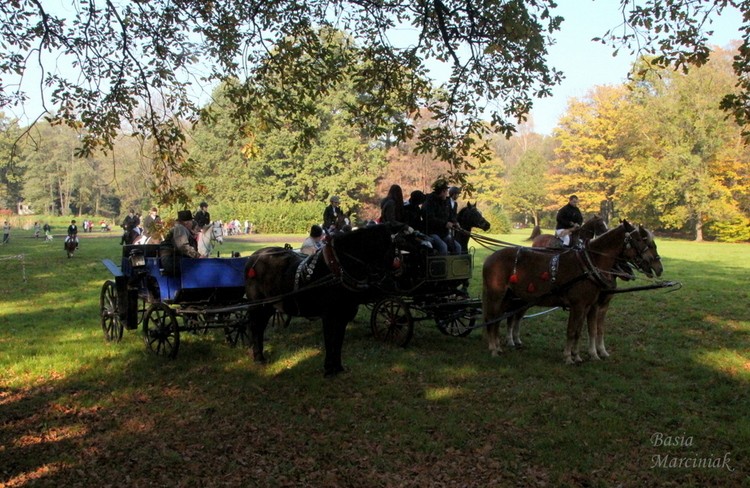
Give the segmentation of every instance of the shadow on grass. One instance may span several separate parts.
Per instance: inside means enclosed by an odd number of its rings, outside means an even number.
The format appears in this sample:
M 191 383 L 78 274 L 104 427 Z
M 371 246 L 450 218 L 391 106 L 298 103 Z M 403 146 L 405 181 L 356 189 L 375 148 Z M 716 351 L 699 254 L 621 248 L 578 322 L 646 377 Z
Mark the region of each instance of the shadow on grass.
M 17 332 L 2 334 L 8 363 L 49 361 L 49 368 L 18 368 L 15 375 L 28 375 L 28 386 L 5 387 L 0 398 L 0 458 L 1 482 L 9 486 L 37 485 L 298 486 L 552 486 L 738 486 L 747 481 L 750 427 L 743 412 L 750 411 L 748 392 L 748 345 L 747 276 L 717 267 L 669 259 L 665 278 L 683 281 L 683 289 L 675 293 L 643 292 L 617 296 L 610 309 L 607 334 L 611 360 L 567 368 L 561 361 L 566 315 L 561 312 L 525 322 L 522 332 L 527 348 L 491 358 L 480 332 L 461 340 L 441 335 L 429 321 L 418 325 L 410 348 L 387 347 L 373 341 L 364 312 L 348 329 L 343 359 L 351 371 L 332 380 L 322 379 L 321 323 L 295 319 L 289 328 L 272 330 L 268 340 L 270 365 L 255 365 L 244 350 L 227 348 L 220 334 L 184 338 L 178 359 L 169 362 L 147 354 L 138 333 L 127 333 L 121 344 L 104 344 L 98 322 L 98 288 L 86 300 L 78 299 L 81 290 L 48 289 L 64 307 L 32 307 L 13 317 Z M 659 466 L 661 458 L 689 460 L 722 457 L 729 453 L 729 469 Z M 690 445 L 666 445 L 655 442 L 656 435 L 691 438 Z M 82 264 L 70 276 L 86 277 L 88 265 Z

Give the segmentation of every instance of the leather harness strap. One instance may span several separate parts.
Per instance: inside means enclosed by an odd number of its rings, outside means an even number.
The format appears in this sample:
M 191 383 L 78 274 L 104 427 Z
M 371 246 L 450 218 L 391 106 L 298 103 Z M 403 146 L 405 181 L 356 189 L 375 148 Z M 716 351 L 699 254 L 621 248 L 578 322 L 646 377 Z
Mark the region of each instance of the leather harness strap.
M 340 263 L 335 254 L 333 247 L 333 240 L 324 246 L 323 247 L 322 252 L 326 264 L 329 268 L 334 276 L 341 279 L 343 272 Z

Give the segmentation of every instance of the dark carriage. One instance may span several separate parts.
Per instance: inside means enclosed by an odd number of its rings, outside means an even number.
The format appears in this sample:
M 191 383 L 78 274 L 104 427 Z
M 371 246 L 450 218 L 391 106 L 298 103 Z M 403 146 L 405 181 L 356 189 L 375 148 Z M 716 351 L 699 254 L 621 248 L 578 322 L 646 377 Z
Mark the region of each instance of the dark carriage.
M 401 346 L 406 346 L 413 336 L 414 324 L 418 322 L 433 320 L 440 331 L 447 335 L 458 337 L 466 337 L 474 329 L 477 317 L 481 315 L 481 305 L 479 299 L 471 298 L 466 291 L 466 285 L 471 278 L 473 266 L 473 254 L 449 255 L 433 255 L 426 252 L 403 252 L 401 256 L 402 272 L 394 281 L 393 288 L 373 305 L 370 320 L 371 327 L 374 337 L 379 340 Z
M 173 358 L 178 354 L 181 333 L 186 332 L 201 334 L 217 327 L 223 329 L 230 345 L 249 344 L 247 325 L 247 304 L 244 298 L 244 270 L 248 257 L 207 258 L 201 259 L 181 258 L 181 276 L 167 276 L 161 268 L 158 253 L 159 245 L 123 245 L 121 265 L 108 259 L 103 262 L 113 275 L 113 279 L 107 280 L 102 287 L 100 299 L 101 324 L 106 340 L 116 342 L 121 340 L 124 329 L 136 329 L 142 326 L 144 340 L 148 349 L 157 354 Z

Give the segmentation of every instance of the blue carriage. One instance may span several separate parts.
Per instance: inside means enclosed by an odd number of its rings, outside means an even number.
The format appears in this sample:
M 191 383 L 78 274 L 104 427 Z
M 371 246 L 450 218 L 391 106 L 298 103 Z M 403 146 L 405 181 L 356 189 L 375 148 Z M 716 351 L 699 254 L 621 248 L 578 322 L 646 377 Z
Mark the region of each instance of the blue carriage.
M 136 329 L 141 326 L 146 347 L 156 354 L 174 358 L 178 354 L 181 332 L 204 333 L 213 328 L 223 328 L 229 345 L 249 344 L 247 324 L 247 303 L 244 298 L 244 268 L 248 257 L 207 258 L 201 259 L 181 258 L 181 276 L 167 276 L 161 268 L 157 245 L 123 245 L 121 263 L 117 264 L 108 259 L 102 261 L 114 277 L 105 282 L 101 290 L 100 305 L 101 324 L 106 340 L 116 342 L 121 340 L 124 329 Z

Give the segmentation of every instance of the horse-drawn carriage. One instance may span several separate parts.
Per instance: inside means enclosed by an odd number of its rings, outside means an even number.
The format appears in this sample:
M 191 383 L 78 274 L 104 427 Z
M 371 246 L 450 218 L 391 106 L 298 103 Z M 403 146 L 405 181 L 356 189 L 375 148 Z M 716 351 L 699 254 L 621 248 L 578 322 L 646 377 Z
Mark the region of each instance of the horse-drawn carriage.
M 211 328 L 223 328 L 229 343 L 234 346 L 239 342 L 248 343 L 246 321 L 247 309 L 244 299 L 244 267 L 248 258 L 214 258 L 202 259 L 182 258 L 180 276 L 170 276 L 161 271 L 158 253 L 159 245 L 124 245 L 120 266 L 109 260 L 102 261 L 114 277 L 105 282 L 101 290 L 100 305 L 101 324 L 106 340 L 116 342 L 121 340 L 124 329 L 136 329 L 141 324 L 146 345 L 153 353 L 174 358 L 178 354 L 181 332 L 204 333 Z

